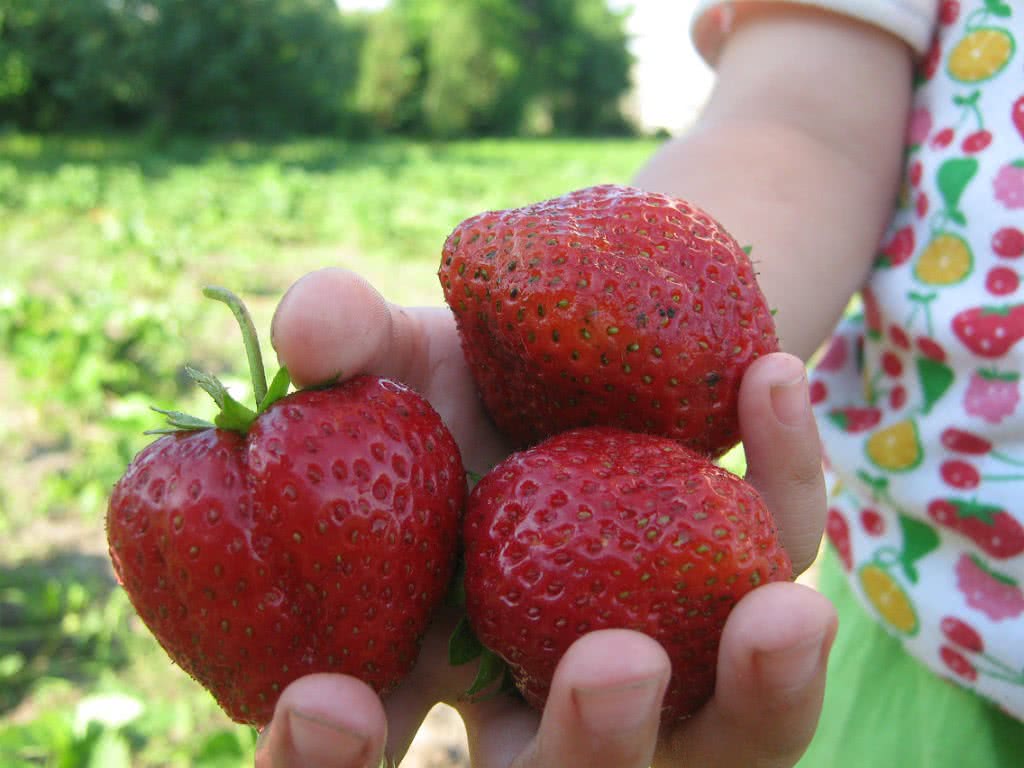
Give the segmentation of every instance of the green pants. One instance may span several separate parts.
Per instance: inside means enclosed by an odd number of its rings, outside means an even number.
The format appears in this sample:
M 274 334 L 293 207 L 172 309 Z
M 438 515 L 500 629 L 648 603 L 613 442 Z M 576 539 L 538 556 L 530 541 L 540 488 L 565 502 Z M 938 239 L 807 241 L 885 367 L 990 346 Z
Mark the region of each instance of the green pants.
M 823 564 L 818 588 L 836 604 L 840 619 L 840 629 L 831 655 L 824 707 L 818 732 L 798 768 L 1024 768 L 1024 723 L 1004 713 L 975 694 L 937 676 L 903 650 L 900 644 L 870 617 L 854 595 L 833 553 L 827 552 Z

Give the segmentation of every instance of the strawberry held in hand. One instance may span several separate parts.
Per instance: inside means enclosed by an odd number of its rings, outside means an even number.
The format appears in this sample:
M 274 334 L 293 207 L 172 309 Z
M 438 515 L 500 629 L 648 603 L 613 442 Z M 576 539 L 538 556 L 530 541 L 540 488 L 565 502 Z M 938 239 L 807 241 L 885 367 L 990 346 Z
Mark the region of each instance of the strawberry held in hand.
M 686 202 L 628 187 L 604 184 L 517 209 L 483 213 L 461 223 L 446 239 L 439 275 L 447 302 L 455 314 L 467 359 L 485 407 L 498 428 L 520 448 L 573 426 L 606 425 L 671 437 L 703 453 L 718 456 L 738 441 L 736 402 L 741 375 L 754 358 L 779 349 L 774 323 L 746 252 L 715 220 Z
M 419 640 L 446 591 L 454 567 L 458 523 L 466 493 L 465 475 L 455 441 L 428 402 L 402 384 L 365 375 L 326 389 L 300 391 L 287 396 L 287 374 L 277 376 L 268 396 L 254 331 L 244 307 L 227 291 L 208 290 L 206 294 L 231 304 L 243 327 L 259 407 L 258 416 L 231 398 L 214 378 L 192 372 L 223 409 L 215 426 L 171 411 L 167 416 L 176 429 L 140 451 L 112 492 L 107 515 L 107 532 L 114 569 L 138 613 L 174 661 L 209 690 L 232 719 L 261 726 L 269 720 L 279 693 L 294 679 L 313 672 L 339 672 L 356 676 L 384 694 L 410 670 L 417 656 Z
M 744 481 L 671 439 L 603 427 L 567 431 L 506 459 L 481 479 L 469 497 L 464 525 L 466 610 L 469 622 L 481 644 L 507 661 L 515 684 L 533 706 L 543 706 L 557 662 L 575 640 L 594 629 L 625 628 L 646 633 L 661 643 L 672 661 L 672 675 L 664 703 L 663 720 L 689 716 L 709 698 L 714 687 L 718 645 L 727 616 L 738 599 L 761 584 L 791 579 L 791 561 L 777 539 L 773 520 L 758 492 Z

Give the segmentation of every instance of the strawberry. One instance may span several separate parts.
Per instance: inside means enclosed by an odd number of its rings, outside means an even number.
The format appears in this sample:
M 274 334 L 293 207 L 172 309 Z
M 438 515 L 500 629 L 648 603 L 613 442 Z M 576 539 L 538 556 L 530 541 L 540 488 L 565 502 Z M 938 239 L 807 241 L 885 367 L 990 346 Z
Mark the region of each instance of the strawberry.
M 938 523 L 960 533 L 973 541 L 989 556 L 1000 559 L 1008 559 L 1024 552 L 1024 527 L 1008 512 L 998 505 L 986 504 L 976 501 L 951 498 L 940 498 L 929 502 L 927 509 L 928 515 Z
M 445 592 L 453 571 L 459 519 L 466 492 L 465 475 L 455 441 L 428 402 L 402 384 L 364 375 L 333 387 L 287 394 L 287 377 L 277 376 L 268 396 L 251 323 L 242 322 L 260 408 L 254 413 L 232 399 L 213 377 L 192 373 L 223 407 L 216 426 L 170 411 L 171 430 L 138 453 L 112 491 L 107 514 L 107 532 L 113 568 L 139 615 L 175 663 L 207 688 L 232 720 L 262 726 L 270 719 L 279 692 L 296 677 L 318 671 L 354 674 L 383 695 L 413 667 L 420 639 Z M 240 319 L 249 317 L 233 295 L 207 293 L 231 303 Z
M 1024 335 L 1024 303 L 1015 305 L 974 307 L 960 312 L 953 318 L 952 329 L 961 342 L 976 355 L 989 358 L 1003 357 Z
M 777 539 L 773 520 L 759 494 L 746 482 L 671 439 L 605 427 L 569 430 L 509 457 L 484 476 L 469 497 L 464 527 L 466 615 L 481 644 L 505 660 L 516 685 L 532 705 L 542 707 L 557 661 L 574 641 L 589 631 L 605 628 L 626 628 L 644 632 L 662 643 L 672 662 L 672 675 L 662 714 L 667 721 L 691 715 L 712 694 L 720 634 L 730 610 L 742 596 L 759 585 L 791 578 L 791 562 Z
M 605 425 L 667 436 L 716 457 L 738 442 L 736 403 L 741 374 L 756 357 L 779 349 L 775 326 L 747 254 L 715 220 L 687 202 L 628 187 L 604 184 L 520 208 L 479 214 L 460 223 L 445 241 L 439 275 L 445 298 L 456 318 L 466 356 L 484 405 L 498 428 L 519 448 L 556 433 L 578 426 Z

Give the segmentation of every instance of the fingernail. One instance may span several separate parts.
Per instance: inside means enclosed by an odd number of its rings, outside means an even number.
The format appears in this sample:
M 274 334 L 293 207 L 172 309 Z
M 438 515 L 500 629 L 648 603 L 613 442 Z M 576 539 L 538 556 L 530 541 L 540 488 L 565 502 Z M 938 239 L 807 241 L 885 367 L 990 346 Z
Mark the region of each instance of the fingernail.
M 311 766 L 369 766 L 369 741 L 367 737 L 314 715 L 293 710 L 289 714 L 289 724 L 292 746 L 302 765 Z
M 781 423 L 791 426 L 796 426 L 804 422 L 808 415 L 810 406 L 806 375 L 806 371 L 801 367 L 799 374 L 789 381 L 772 385 L 770 390 L 771 404 L 776 417 Z
M 757 651 L 754 656 L 754 664 L 756 672 L 764 685 L 781 692 L 796 691 L 806 687 L 813 679 L 818 672 L 824 660 L 824 651 L 825 631 L 793 646 L 777 651 Z
M 658 678 L 649 678 L 609 687 L 595 688 L 573 688 L 573 698 L 579 712 L 581 719 L 588 729 L 600 732 L 622 732 L 635 730 L 648 721 L 657 717 L 661 702 L 661 692 Z

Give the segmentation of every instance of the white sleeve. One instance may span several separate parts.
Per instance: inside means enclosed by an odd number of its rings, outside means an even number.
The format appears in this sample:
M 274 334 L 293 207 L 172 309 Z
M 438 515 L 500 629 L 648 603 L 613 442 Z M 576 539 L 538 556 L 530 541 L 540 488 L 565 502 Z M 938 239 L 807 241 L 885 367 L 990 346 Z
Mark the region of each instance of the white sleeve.
M 930 43 L 939 10 L 939 0 L 786 0 L 795 3 L 833 11 L 877 26 L 903 39 L 919 54 L 925 53 Z M 692 38 L 698 51 L 707 62 L 713 63 L 722 44 L 739 16 L 747 8 L 763 0 L 699 0 L 691 29 Z

